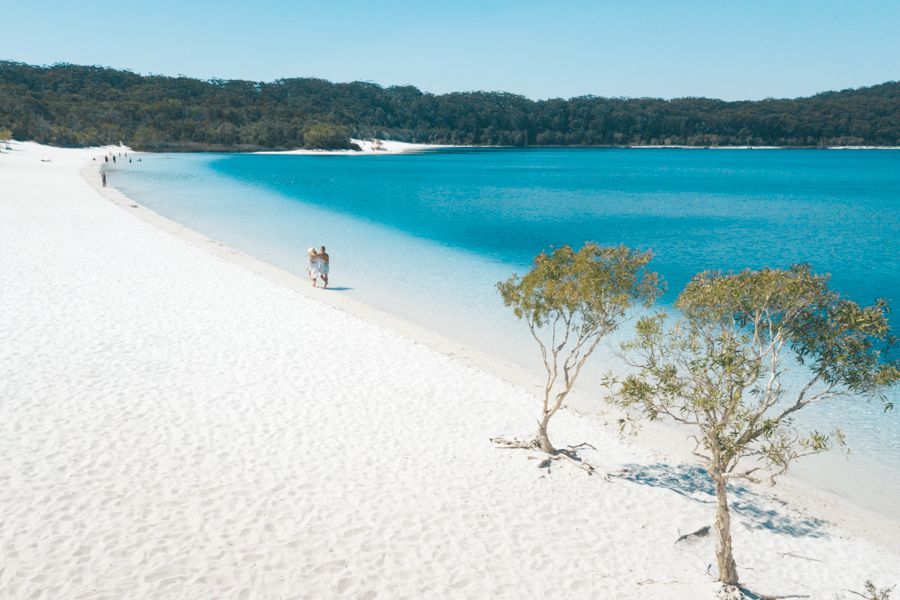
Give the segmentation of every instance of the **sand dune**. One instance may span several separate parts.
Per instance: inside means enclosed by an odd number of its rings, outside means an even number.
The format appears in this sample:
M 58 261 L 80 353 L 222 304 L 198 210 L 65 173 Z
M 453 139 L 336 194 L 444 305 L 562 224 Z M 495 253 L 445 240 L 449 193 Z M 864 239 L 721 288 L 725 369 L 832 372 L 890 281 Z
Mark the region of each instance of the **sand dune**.
M 281 151 L 260 151 L 255 154 L 287 154 L 310 155 L 345 155 L 349 156 L 375 154 L 401 154 L 419 152 L 451 147 L 442 145 L 410 143 L 390 140 L 369 139 L 371 140 L 351 139 L 350 141 L 358 146 L 361 150 L 328 150 L 300 149 Z
M 86 165 L 93 179 L 100 150 L 61 150 L 16 143 L 13 151 L 0 154 L 0 533 L 0 597 L 7 598 L 667 598 L 715 598 L 711 539 L 674 543 L 678 536 L 713 522 L 710 488 L 702 472 L 643 445 L 624 442 L 592 420 L 564 411 L 551 427 L 558 444 L 591 441 L 586 457 L 611 476 L 609 480 L 563 465 L 542 471 L 524 452 L 493 449 L 488 437 L 530 432 L 537 404 L 530 392 L 346 310 L 321 302 L 305 283 L 281 283 L 213 252 L 136 218 L 142 207 L 119 206 L 105 198 L 79 173 Z M 736 490 L 734 532 L 738 565 L 748 588 L 761 593 L 830 599 L 871 579 L 883 586 L 900 583 L 900 555 L 835 523 L 852 516 L 801 512 L 757 488 Z

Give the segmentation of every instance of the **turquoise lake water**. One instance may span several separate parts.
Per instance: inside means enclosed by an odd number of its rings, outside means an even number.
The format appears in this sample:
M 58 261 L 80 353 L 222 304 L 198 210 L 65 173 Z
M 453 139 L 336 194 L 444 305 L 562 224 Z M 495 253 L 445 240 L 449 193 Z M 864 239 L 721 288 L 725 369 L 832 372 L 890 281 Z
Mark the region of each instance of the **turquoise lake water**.
M 254 256 L 302 275 L 307 247 L 325 244 L 332 256 L 332 292 L 349 295 L 505 359 L 533 368 L 537 359 L 529 337 L 501 304 L 493 285 L 513 272 L 526 271 L 534 254 L 554 245 L 592 241 L 654 250 L 653 267 L 665 277 L 670 290 L 660 301 L 665 307 L 694 273 L 707 269 L 785 267 L 798 262 L 809 262 L 817 272 L 831 273 L 833 287 L 862 304 L 884 297 L 897 307 L 890 317 L 895 331 L 900 331 L 900 151 L 593 149 L 492 150 L 477 149 L 376 156 L 214 155 L 151 155 L 111 171 L 110 183 L 155 211 Z M 803 418 L 808 426 L 843 425 L 857 460 L 885 470 L 885 494 L 900 494 L 900 410 L 883 415 L 877 403 L 849 402 L 818 407 Z M 615 339 L 602 351 L 597 363 L 609 365 Z

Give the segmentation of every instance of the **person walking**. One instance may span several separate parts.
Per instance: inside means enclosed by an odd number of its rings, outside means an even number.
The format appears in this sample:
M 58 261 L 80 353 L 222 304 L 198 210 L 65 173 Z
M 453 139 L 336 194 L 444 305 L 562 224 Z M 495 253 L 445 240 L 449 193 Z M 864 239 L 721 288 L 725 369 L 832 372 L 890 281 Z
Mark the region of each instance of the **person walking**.
M 105 172 L 101 172 L 101 176 L 102 186 L 103 187 L 105 188 L 107 184 L 107 177 Z
M 318 269 L 319 275 L 322 279 L 324 284 L 323 287 L 328 288 L 328 279 L 330 268 L 330 257 L 326 250 L 325 246 L 323 245 L 316 257 L 319 264 Z
M 319 263 L 316 250 L 313 246 L 308 249 L 307 266 L 307 272 L 313 287 L 317 287 L 317 282 L 319 275 Z

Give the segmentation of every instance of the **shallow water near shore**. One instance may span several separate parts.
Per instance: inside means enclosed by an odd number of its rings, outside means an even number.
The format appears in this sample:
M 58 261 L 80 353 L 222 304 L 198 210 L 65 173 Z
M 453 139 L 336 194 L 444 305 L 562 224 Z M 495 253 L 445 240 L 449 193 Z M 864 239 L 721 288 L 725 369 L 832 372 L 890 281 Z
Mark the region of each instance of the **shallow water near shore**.
M 682 150 L 553 150 L 449 150 L 400 156 L 144 155 L 140 163 L 122 164 L 110 171 L 110 183 L 154 211 L 211 237 L 299 275 L 304 275 L 306 247 L 326 244 L 332 257 L 332 288 L 322 294 L 346 294 L 496 356 L 531 368 L 537 365 L 536 350 L 522 325 L 503 307 L 493 285 L 513 272 L 525 272 L 533 255 L 550 246 L 592 240 L 606 244 L 622 243 L 655 251 L 654 267 L 666 278 L 670 290 L 660 302 L 666 308 L 691 275 L 705 269 L 741 269 L 809 262 L 817 272 L 832 273 L 832 286 L 863 304 L 882 297 L 900 303 L 900 151 Z M 883 414 L 878 403 L 838 402 L 810 409 L 803 417 L 803 426 L 825 428 L 842 425 L 854 452 L 849 456 L 817 457 L 800 464 L 796 472 L 815 485 L 900 518 L 900 412 Z M 606 344 L 581 387 L 596 385 L 600 373 L 615 360 L 612 349 L 627 329 Z M 900 330 L 899 308 L 891 316 L 893 329 Z

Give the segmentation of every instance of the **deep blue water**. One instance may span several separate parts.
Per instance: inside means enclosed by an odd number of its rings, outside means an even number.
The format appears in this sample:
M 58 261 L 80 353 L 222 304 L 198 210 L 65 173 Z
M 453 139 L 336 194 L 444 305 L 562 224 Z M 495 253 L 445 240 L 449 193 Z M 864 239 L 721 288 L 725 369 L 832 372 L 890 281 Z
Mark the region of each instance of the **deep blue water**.
M 900 151 L 569 149 L 537 150 L 464 150 L 377 156 L 215 155 L 148 155 L 139 163 L 121 165 L 109 175 L 111 183 L 157 212 L 287 270 L 303 274 L 307 246 L 326 244 L 332 257 L 333 293 L 344 293 L 526 367 L 536 366 L 536 350 L 522 327 L 502 305 L 493 285 L 515 271 L 524 272 L 535 254 L 553 245 L 584 243 L 623 244 L 654 251 L 653 267 L 663 275 L 670 289 L 660 304 L 668 306 L 691 276 L 701 270 L 782 267 L 806 261 L 818 272 L 832 274 L 832 287 L 862 304 L 884 297 L 893 303 L 892 328 L 900 333 Z M 809 479 L 864 503 L 874 493 L 900 500 L 900 410 L 883 416 L 878 404 L 852 401 L 809 408 L 800 425 L 825 428 L 842 424 L 856 456 L 882 465 L 880 475 L 858 480 L 859 462 L 832 463 Z M 597 355 L 595 375 L 615 366 L 612 348 L 628 331 L 624 331 Z M 821 475 L 843 471 L 838 484 Z M 585 387 L 597 384 L 586 372 Z M 900 409 L 900 394 L 891 393 Z
M 263 186 L 332 211 L 359 217 L 505 263 L 525 265 L 542 249 L 565 243 L 578 245 L 587 240 L 608 244 L 624 244 L 655 251 L 654 265 L 669 282 L 671 300 L 693 274 L 706 269 L 741 269 L 809 262 L 817 272 L 832 273 L 834 287 L 861 303 L 884 297 L 900 303 L 900 151 L 718 150 L 683 150 L 556 149 L 550 150 L 472 150 L 400 156 L 363 157 L 238 155 L 213 162 L 211 168 L 234 179 Z M 893 316 L 895 328 L 900 329 L 900 308 Z

